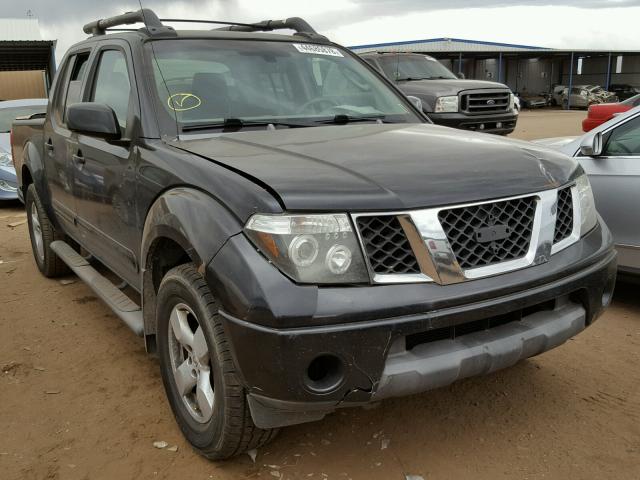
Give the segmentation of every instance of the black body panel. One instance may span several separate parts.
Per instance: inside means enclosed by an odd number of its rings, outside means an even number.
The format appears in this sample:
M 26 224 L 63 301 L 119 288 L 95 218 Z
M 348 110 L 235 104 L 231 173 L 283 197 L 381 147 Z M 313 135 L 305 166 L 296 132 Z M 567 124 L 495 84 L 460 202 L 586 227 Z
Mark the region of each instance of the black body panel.
M 385 125 L 365 124 L 286 130 L 241 132 L 191 140 L 185 139 L 175 143 L 178 147 L 248 175 L 274 191 L 288 210 L 377 211 L 426 207 L 463 203 L 498 197 L 505 197 L 555 188 L 569 181 L 579 169 L 576 162 L 568 160 L 566 156 L 526 143 L 428 125 Z

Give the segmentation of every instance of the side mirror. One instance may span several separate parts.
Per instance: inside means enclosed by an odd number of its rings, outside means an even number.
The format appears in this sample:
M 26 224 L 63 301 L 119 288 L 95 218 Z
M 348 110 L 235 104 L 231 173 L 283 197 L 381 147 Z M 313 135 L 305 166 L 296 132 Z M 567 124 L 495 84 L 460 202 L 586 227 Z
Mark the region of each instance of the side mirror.
M 602 143 L 602 132 L 597 132 L 592 134 L 587 134 L 582 140 L 580 144 L 580 151 L 583 156 L 597 157 L 602 155 L 603 146 Z
M 412 95 L 406 97 L 420 112 L 423 112 L 423 108 L 421 99 L 415 96 L 410 96 Z
M 66 110 L 66 121 L 69 129 L 76 132 L 112 139 L 119 139 L 121 135 L 120 127 L 118 123 L 116 115 L 112 108 L 104 104 L 89 102 L 71 104 Z
M 461 79 L 466 79 L 465 74 L 463 72 L 459 72 L 457 75 L 458 78 Z

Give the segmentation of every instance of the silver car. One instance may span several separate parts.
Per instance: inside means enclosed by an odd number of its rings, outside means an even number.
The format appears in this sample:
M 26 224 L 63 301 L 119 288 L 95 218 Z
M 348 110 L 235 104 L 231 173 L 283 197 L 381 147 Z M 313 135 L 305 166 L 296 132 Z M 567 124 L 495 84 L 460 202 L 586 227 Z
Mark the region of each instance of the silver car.
M 572 86 L 570 98 L 571 107 L 576 108 L 587 108 L 593 104 L 618 102 L 617 96 L 613 93 L 607 91 L 600 86 L 594 85 L 577 85 L 579 86 Z M 562 92 L 561 97 L 561 105 L 566 109 L 569 101 L 569 89 L 565 88 Z
M 22 100 L 0 101 L 0 202 L 4 200 L 14 200 L 18 198 L 17 189 L 17 178 L 13 163 L 10 140 L 10 131 L 13 120 L 17 117 L 38 114 L 43 114 L 46 112 L 48 99 L 24 99 Z
M 640 105 L 617 116 L 580 137 L 567 137 L 536 140 L 535 142 L 553 148 L 576 158 L 588 175 L 592 186 L 598 211 L 612 231 L 619 256 L 619 269 L 624 273 L 640 274 Z

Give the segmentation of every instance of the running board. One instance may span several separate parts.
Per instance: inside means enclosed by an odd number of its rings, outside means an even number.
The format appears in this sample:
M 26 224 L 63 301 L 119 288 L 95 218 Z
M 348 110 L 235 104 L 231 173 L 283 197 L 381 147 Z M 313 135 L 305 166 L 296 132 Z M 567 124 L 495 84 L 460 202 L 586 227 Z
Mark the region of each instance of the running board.
M 90 264 L 87 260 L 74 250 L 70 245 L 63 241 L 55 241 L 50 244 L 51 248 L 60 259 L 105 302 L 122 321 L 138 336 L 143 336 L 144 328 L 143 316 L 141 308 L 128 297 L 111 282 L 94 268 Z

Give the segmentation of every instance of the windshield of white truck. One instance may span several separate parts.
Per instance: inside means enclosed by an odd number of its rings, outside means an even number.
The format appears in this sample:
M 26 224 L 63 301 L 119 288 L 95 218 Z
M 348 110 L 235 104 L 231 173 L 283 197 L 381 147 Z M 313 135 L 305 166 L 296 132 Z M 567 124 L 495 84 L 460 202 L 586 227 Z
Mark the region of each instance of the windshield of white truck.
M 330 123 L 370 122 L 387 123 L 423 122 L 411 110 L 405 99 L 391 89 L 367 67 L 341 49 L 327 45 L 273 41 L 184 39 L 156 41 L 146 46 L 152 61 L 157 99 L 165 114 L 176 121 L 183 132 L 198 129 L 268 125 L 295 127 L 320 125 Z

